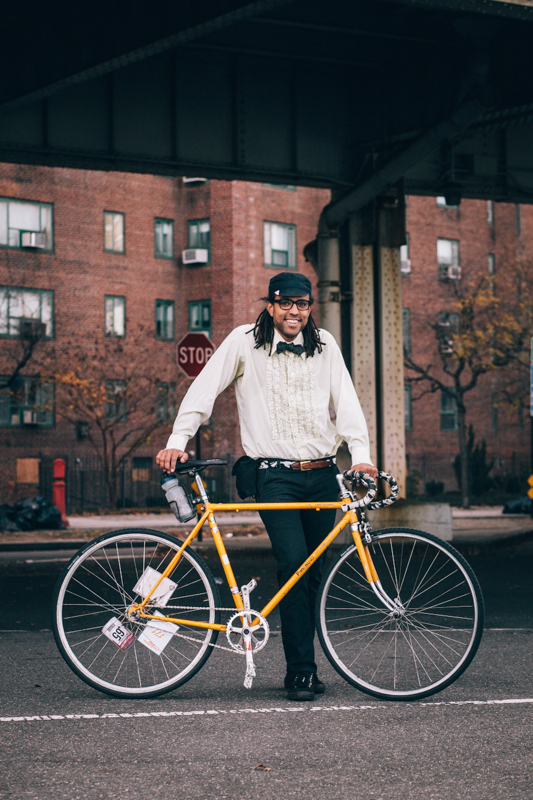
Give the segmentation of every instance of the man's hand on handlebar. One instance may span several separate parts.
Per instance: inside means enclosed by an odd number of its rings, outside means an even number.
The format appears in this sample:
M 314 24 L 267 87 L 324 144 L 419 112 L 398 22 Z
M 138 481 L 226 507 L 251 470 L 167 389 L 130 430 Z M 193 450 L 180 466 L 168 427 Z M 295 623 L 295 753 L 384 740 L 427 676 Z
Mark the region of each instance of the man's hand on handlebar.
M 186 452 L 176 449 L 166 449 L 159 451 L 156 457 L 156 464 L 167 472 L 173 472 L 178 461 L 183 463 L 187 461 L 189 457 Z
M 364 463 L 360 463 L 351 467 L 349 470 L 353 472 L 358 471 L 363 472 L 371 476 L 375 481 L 378 474 L 378 470 L 375 466 L 368 464 Z

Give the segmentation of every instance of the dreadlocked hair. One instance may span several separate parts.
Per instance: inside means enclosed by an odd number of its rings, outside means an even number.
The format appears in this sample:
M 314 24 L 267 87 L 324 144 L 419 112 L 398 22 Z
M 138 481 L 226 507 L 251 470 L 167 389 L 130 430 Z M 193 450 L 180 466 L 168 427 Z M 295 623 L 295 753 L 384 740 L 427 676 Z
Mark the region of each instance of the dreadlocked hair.
M 265 308 L 259 315 L 251 332 L 254 336 L 256 349 L 266 346 L 270 347 L 271 354 L 275 328 L 272 317 Z M 312 357 L 316 351 L 321 352 L 325 343 L 321 341 L 319 331 L 310 313 L 307 324 L 302 330 L 305 353 L 308 357 Z

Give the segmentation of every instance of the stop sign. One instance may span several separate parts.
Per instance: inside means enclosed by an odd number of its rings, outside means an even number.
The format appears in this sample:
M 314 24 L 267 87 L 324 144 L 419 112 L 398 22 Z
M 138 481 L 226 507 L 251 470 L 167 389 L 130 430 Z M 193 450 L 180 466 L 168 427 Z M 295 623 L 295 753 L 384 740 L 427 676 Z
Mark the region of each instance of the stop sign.
M 215 346 L 204 332 L 189 332 L 179 342 L 177 346 L 177 363 L 179 368 L 184 372 L 187 377 L 193 378 L 199 375 L 202 369 L 213 354 L 215 350 Z

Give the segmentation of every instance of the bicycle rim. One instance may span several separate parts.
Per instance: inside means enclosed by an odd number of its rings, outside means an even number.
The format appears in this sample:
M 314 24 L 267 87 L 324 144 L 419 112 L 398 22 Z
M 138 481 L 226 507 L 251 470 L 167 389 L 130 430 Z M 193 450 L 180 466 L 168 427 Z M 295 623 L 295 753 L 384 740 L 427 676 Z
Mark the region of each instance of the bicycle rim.
M 85 681 L 101 691 L 117 696 L 156 696 L 179 686 L 195 674 L 209 656 L 218 634 L 212 630 L 204 630 L 185 624 L 177 626 L 145 620 L 134 620 L 125 613 L 131 604 L 142 600 L 142 595 L 134 591 L 136 584 L 149 568 L 162 574 L 182 542 L 164 533 L 140 529 L 131 529 L 104 535 L 81 550 L 66 567 L 57 584 L 54 601 L 54 634 L 61 653 L 71 668 Z M 170 596 L 146 607 L 148 613 L 172 616 L 187 620 L 215 623 L 220 619 L 218 593 L 209 569 L 195 553 L 187 548 L 169 578 L 175 585 Z M 118 629 L 121 639 L 114 639 L 104 633 L 104 628 Z M 195 606 L 200 610 L 170 609 L 165 606 Z
M 387 699 L 405 700 L 424 697 L 444 689 L 464 671 L 476 653 L 482 634 L 484 612 L 481 591 L 473 572 L 461 555 L 445 542 L 425 533 L 409 529 L 392 529 L 374 532 L 370 551 L 380 581 L 389 598 L 400 601 L 402 610 L 398 618 L 378 599 L 366 579 L 354 544 L 343 552 L 324 577 L 319 595 L 319 637 L 327 657 L 338 672 L 349 682 L 364 692 Z

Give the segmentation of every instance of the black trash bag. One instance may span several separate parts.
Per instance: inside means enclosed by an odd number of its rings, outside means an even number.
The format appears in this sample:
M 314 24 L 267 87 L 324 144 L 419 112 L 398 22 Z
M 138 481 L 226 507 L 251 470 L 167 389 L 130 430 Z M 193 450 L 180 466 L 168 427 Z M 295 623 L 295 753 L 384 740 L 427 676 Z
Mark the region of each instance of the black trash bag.
M 509 501 L 504 505 L 502 513 L 505 514 L 531 514 L 531 500 L 527 495 L 522 497 Z
M 18 525 L 20 530 L 27 531 L 42 529 L 63 529 L 63 525 L 59 509 L 39 495 L 34 497 L 21 499 L 14 504 L 13 509 L 13 521 Z
M 20 530 L 19 526 L 13 520 L 13 508 L 8 504 L 0 504 L 0 532 L 19 532 Z

